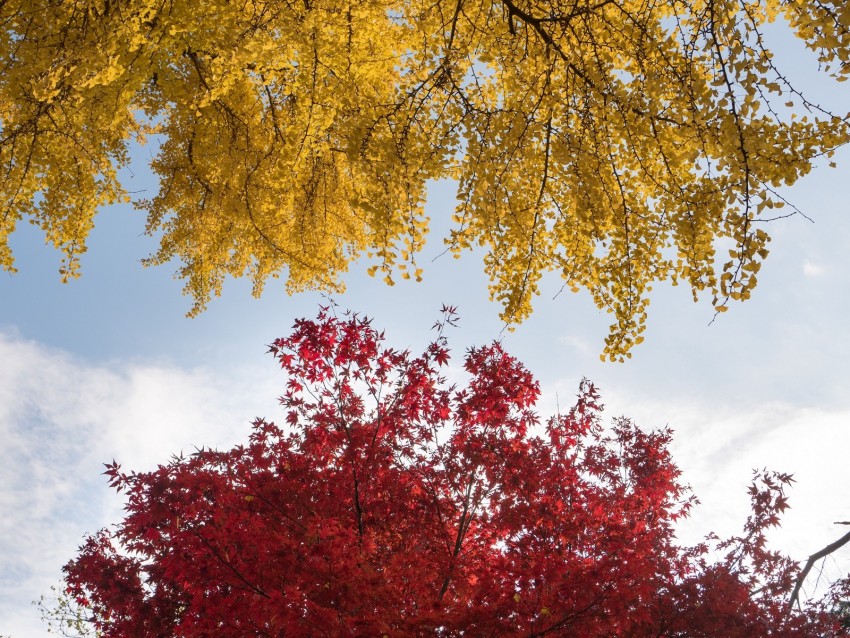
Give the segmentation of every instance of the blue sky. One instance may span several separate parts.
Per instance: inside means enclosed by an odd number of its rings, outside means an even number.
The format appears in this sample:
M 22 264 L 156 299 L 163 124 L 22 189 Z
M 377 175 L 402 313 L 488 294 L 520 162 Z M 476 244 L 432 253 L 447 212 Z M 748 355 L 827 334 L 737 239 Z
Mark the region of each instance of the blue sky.
M 767 225 L 774 239 L 753 298 L 714 321 L 709 303 L 693 304 L 688 289 L 659 286 L 653 297 L 645 341 L 626 364 L 602 363 L 598 357 L 609 322 L 584 293 L 558 295 L 560 279 L 546 278 L 532 318 L 513 332 L 504 332 L 496 306 L 488 302 L 479 253 L 456 260 L 445 254 L 441 243 L 453 205 L 452 184 L 433 184 L 427 210 L 433 219 L 432 237 L 419 260 L 426 271 L 422 284 L 403 282 L 391 288 L 365 275 L 366 263 L 353 265 L 346 293 L 335 297 L 340 305 L 373 316 L 393 346 L 422 348 L 443 303 L 459 306 L 461 326 L 449 334 L 458 359 L 464 348 L 502 337 L 507 349 L 523 361 L 542 383 L 541 414 L 570 403 L 583 376 L 598 384 L 611 417 L 626 414 L 647 428 L 669 425 L 676 431 L 675 457 L 703 504 L 681 531 L 683 539 L 694 542 L 711 529 L 727 535 L 736 532 L 748 512 L 745 490 L 754 467 L 793 472 L 799 482 L 791 493 L 791 510 L 773 540 L 800 560 L 845 532 L 831 522 L 850 518 L 846 494 L 850 476 L 846 455 L 850 445 L 850 340 L 847 335 L 850 312 L 850 151 L 836 155 L 837 170 L 821 166 L 785 194 L 815 222 L 796 217 Z M 20 638 L 47 634 L 30 602 L 61 581 L 61 566 L 72 556 L 83 535 L 120 519 L 121 501 L 106 488 L 101 464 L 115 458 L 127 468 L 144 470 L 193 445 L 227 446 L 244 439 L 254 416 L 276 417 L 282 378 L 265 352 L 267 343 L 286 333 L 296 317 L 313 316 L 322 298 L 317 293 L 286 297 L 279 282 L 270 284 L 262 300 L 252 299 L 247 282 L 233 280 L 200 318 L 186 319 L 189 304 L 169 267 L 143 269 L 138 261 L 155 249 L 154 240 L 143 235 L 144 215 L 126 205 L 102 211 L 83 260 L 83 278 L 65 286 L 57 282 L 58 256 L 32 227 L 21 228 L 13 240 L 19 274 L 0 273 L 0 514 L 0 634 Z M 129 190 L 154 189 L 143 166 L 148 150 L 139 151 Z M 811 90 L 829 92 L 832 103 L 850 104 L 848 89 L 814 83 Z M 827 579 L 848 571 L 847 551 L 824 567 Z

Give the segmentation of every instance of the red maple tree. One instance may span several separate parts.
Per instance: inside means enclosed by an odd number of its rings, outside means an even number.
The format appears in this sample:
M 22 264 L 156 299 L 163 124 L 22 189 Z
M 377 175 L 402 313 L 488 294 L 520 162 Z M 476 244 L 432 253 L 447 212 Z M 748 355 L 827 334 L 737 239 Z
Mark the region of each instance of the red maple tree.
M 741 537 L 685 549 L 675 544 L 674 525 L 693 503 L 668 452 L 670 431 L 643 432 L 625 418 L 604 427 L 598 395 L 592 384 L 583 381 L 575 407 L 541 424 L 533 409 L 540 389 L 530 373 L 498 344 L 468 350 L 463 364 L 469 379 L 463 387 L 448 386 L 442 375 L 450 359 L 443 327 L 455 321 L 454 309 L 446 308 L 435 339 L 420 357 L 388 348 L 367 319 L 323 309 L 316 320 L 299 320 L 290 336 L 270 347 L 286 374 L 285 427 L 257 419 L 248 443 L 228 451 L 202 450 L 146 473 L 124 474 L 115 462 L 106 467 L 112 486 L 127 493 L 127 515 L 118 527 L 89 537 L 66 569 L 67 590 L 87 611 L 104 637 L 382 636 L 781 637 L 847 636 L 826 602 L 789 612 L 787 601 L 798 569 L 795 563 L 766 549 L 765 532 L 785 508 L 786 475 L 760 473 L 751 487 L 753 510 Z

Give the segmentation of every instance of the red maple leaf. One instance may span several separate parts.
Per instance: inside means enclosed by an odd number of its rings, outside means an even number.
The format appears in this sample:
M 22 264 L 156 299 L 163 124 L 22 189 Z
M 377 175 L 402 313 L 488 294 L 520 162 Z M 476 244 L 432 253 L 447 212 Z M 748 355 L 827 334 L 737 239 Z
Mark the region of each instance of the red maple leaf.
M 324 309 L 315 321 L 299 320 L 290 336 L 275 341 L 272 351 L 286 374 L 286 428 L 257 419 L 249 444 L 223 452 L 204 449 L 147 473 L 121 475 L 115 461 L 106 467 L 110 484 L 129 493 L 126 516 L 119 527 L 91 536 L 65 569 L 68 587 L 105 638 L 303 636 L 493 636 L 650 637 L 721 636 L 726 638 L 846 636 L 834 616 L 821 607 L 788 613 L 786 603 L 796 564 L 765 549 L 764 532 L 787 506 L 783 490 L 790 476 L 761 473 L 752 487 L 753 511 L 741 538 L 686 549 L 675 544 L 673 522 L 686 514 L 692 502 L 669 455 L 670 431 L 644 432 L 625 418 L 603 427 L 599 397 L 593 385 L 583 381 L 575 408 L 540 427 L 533 408 L 540 391 L 531 374 L 497 344 L 469 350 L 464 361 L 471 378 L 464 388 L 447 387 L 439 372 L 449 354 L 441 326 L 436 341 L 420 358 L 385 347 L 382 335 L 356 315 L 332 316 Z

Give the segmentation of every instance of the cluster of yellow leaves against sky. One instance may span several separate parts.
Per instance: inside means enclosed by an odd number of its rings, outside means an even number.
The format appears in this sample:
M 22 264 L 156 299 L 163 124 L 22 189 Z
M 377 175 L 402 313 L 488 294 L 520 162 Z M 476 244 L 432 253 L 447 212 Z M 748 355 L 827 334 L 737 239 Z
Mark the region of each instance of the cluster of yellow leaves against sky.
M 99 206 L 128 198 L 116 174 L 129 160 L 129 145 L 156 133 L 162 143 L 151 165 L 161 183 L 156 196 L 135 203 L 148 212 L 148 231 L 162 242 L 146 263 L 161 264 L 176 257 L 196 314 L 220 291 L 225 276 L 251 276 L 258 295 L 268 277 L 284 276 L 290 292 L 317 287 L 336 291 L 350 261 L 365 255 L 386 278 L 420 276 L 415 260 L 428 228 L 423 206 L 427 179 L 455 178 L 460 185 L 449 245 L 455 252 L 483 245 L 491 296 L 502 303 L 504 321 L 515 324 L 528 316 L 543 272 L 559 271 L 571 289 L 585 288 L 614 318 L 603 356 L 620 359 L 642 340 L 650 287 L 669 278 L 710 294 L 717 311 L 751 294 L 769 239 L 761 222 L 783 203 L 775 190 L 809 171 L 813 160 L 850 141 L 848 117 L 809 102 L 786 81 L 763 42 L 764 26 L 778 17 L 819 57 L 823 72 L 843 81 L 850 73 L 850 4 L 842 0 L 453 0 L 5 0 L 0 3 L 0 264 L 14 270 L 8 238 L 22 218 L 38 224 L 64 256 L 61 275 L 73 278 Z M 718 245 L 733 246 L 728 255 L 715 255 Z

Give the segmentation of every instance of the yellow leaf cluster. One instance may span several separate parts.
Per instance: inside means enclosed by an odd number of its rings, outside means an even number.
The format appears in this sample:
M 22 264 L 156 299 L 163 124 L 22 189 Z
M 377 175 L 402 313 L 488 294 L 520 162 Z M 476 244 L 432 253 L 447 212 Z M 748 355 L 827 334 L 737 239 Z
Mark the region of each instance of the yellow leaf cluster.
M 586 289 L 614 318 L 604 355 L 616 360 L 642 339 L 651 285 L 667 278 L 712 295 L 718 312 L 752 293 L 769 238 L 761 224 L 783 203 L 775 191 L 809 171 L 814 159 L 850 141 L 848 118 L 810 103 L 777 70 L 762 38 L 765 24 L 781 18 L 839 81 L 850 75 L 850 6 L 842 0 L 665 0 L 649 3 L 642 0 L 335 0 L 83 1 L 6 0 L 0 11 L 0 266 L 15 269 L 7 239 L 21 219 L 37 224 L 63 254 L 62 277 L 73 277 L 98 207 L 126 198 L 116 172 L 129 161 L 128 147 L 154 134 L 161 143 L 151 165 L 161 184 L 155 196 L 135 203 L 148 213 L 148 233 L 161 239 L 159 248 L 145 263 L 158 264 L 176 259 L 197 313 L 220 292 L 225 276 L 250 276 L 258 295 L 268 278 L 284 275 L 289 290 L 337 289 L 350 261 L 366 255 L 386 280 L 422 275 L 414 260 L 429 228 L 423 209 L 427 180 L 455 177 L 460 185 L 453 229 L 446 241 L 455 253 L 474 246 L 486 247 L 485 267 L 507 323 L 528 317 L 543 273 L 558 271 L 572 290 Z M 732 245 L 728 260 L 717 257 L 718 245 Z M 804 118 L 788 111 L 796 104 L 807 110 Z

